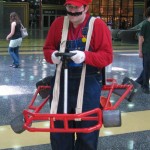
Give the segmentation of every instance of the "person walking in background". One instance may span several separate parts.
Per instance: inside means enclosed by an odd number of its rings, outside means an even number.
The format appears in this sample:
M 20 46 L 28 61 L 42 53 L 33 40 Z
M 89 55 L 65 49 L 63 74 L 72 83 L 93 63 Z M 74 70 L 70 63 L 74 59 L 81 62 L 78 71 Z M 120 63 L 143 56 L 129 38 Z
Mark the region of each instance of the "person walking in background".
M 150 71 L 150 7 L 148 7 L 146 11 L 146 15 L 147 21 L 143 23 L 139 36 L 139 57 L 142 58 L 143 58 L 143 69 L 140 75 L 136 80 L 140 85 L 141 83 L 142 90 L 144 93 L 149 94 L 150 92 L 149 87 Z
M 89 9 L 89 4 L 93 0 L 66 0 L 65 6 L 67 14 L 67 18 L 69 19 L 69 26 L 67 29 L 68 31 L 65 52 L 71 52 L 76 53 L 71 59 L 68 63 L 68 110 L 67 114 L 76 114 L 76 109 L 77 99 L 80 82 L 82 69 L 84 62 L 86 65 L 86 69 L 84 91 L 82 113 L 96 108 L 100 108 L 100 99 L 102 83 L 101 70 L 106 66 L 112 63 L 113 55 L 112 47 L 111 34 L 106 24 L 100 18 L 96 18 L 94 24 L 90 45 L 89 51 L 85 51 L 86 38 L 89 27 L 89 22 L 91 17 L 88 11 Z M 90 133 L 76 133 L 76 139 L 74 133 L 50 133 L 51 145 L 53 150 L 97 150 L 99 131 L 97 130 Z M 54 55 L 59 51 L 59 47 L 62 45 L 61 40 L 63 28 L 64 16 L 55 19 L 50 28 L 44 45 L 43 50 L 45 58 L 48 63 L 56 64 L 57 69 L 61 64 L 61 58 Z M 52 80 L 51 91 L 51 95 L 52 100 L 50 102 L 51 108 L 55 98 L 53 99 L 55 92 L 52 94 L 55 89 L 57 90 L 55 83 L 59 80 L 54 80 L 58 73 L 60 73 L 60 89 L 58 105 L 58 109 L 55 107 L 54 111 L 59 114 L 63 114 L 64 112 L 63 106 L 64 102 L 64 80 L 63 69 L 62 67 L 61 72 L 57 72 Z M 84 121 L 86 122 L 78 121 L 69 121 L 69 126 L 72 128 L 87 128 L 91 126 L 96 125 L 96 121 Z M 55 121 L 55 126 L 63 129 L 63 123 L 60 121 Z M 54 114 L 52 110 L 52 114 Z
M 22 41 L 22 37 L 20 29 L 21 29 L 21 20 L 19 18 L 18 14 L 16 12 L 12 12 L 11 14 L 10 12 L 10 18 L 11 30 L 9 34 L 7 35 L 6 40 L 10 42 L 9 43 L 8 51 L 13 60 L 13 62 L 10 66 L 10 67 L 17 68 L 19 67 L 19 48 L 21 45 Z

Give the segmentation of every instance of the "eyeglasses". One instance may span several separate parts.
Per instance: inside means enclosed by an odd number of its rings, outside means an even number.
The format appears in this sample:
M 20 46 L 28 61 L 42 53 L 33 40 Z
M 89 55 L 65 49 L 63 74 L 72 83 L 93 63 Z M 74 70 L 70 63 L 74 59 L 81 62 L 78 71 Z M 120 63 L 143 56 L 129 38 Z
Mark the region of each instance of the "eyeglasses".
M 80 11 L 81 9 L 82 7 L 83 9 L 83 6 L 79 7 L 78 6 L 66 5 L 66 10 L 68 11 L 72 11 L 72 10 L 76 11 Z

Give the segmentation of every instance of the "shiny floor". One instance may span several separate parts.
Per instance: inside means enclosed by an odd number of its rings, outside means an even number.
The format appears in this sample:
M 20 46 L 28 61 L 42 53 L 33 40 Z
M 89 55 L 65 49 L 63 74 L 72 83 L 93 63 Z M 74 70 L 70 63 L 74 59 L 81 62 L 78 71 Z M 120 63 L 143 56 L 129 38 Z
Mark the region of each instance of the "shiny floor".
M 46 34 L 46 32 L 34 30 L 31 30 L 28 38 L 24 39 L 22 45 L 20 49 L 20 56 L 21 64 L 20 68 L 13 68 L 8 66 L 13 63 L 10 57 L 7 52 L 7 47 L 8 43 L 3 39 L 0 40 L 0 107 L 0 149 L 3 150 L 51 150 L 51 147 L 49 137 L 49 133 L 45 133 L 31 132 L 26 131 L 21 134 L 16 134 L 11 130 L 10 125 L 10 121 L 15 117 L 21 113 L 29 104 L 31 100 L 36 89 L 36 82 L 45 77 L 49 75 L 53 75 L 55 70 L 55 66 L 53 65 L 47 64 L 43 56 L 42 48 Z M 129 102 L 125 99 L 118 108 L 122 113 L 122 126 L 115 128 L 106 128 L 102 127 L 100 131 L 100 135 L 98 145 L 98 150 L 150 150 L 150 94 L 145 94 L 140 91 L 133 99 L 132 102 Z M 134 80 L 138 77 L 142 69 L 142 62 L 137 53 L 138 48 L 136 43 L 133 45 L 122 43 L 118 41 L 113 41 L 114 55 L 114 60 L 110 68 L 107 68 L 106 73 L 107 78 L 116 78 L 118 83 L 122 83 L 123 78 L 127 76 Z M 49 106 L 47 103 L 43 111 L 49 111 Z M 41 126 L 46 125 L 46 122 L 41 122 L 36 125 Z M 112 98 L 112 101 L 118 98 L 115 94 Z M 37 104 L 42 100 L 39 98 Z M 103 90 L 102 95 L 106 93 Z

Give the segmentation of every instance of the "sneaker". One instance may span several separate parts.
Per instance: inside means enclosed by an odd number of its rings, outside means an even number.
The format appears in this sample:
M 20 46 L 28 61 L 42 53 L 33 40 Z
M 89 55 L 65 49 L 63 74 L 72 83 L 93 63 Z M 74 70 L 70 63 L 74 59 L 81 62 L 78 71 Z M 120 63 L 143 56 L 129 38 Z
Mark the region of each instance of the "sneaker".
M 15 65 L 13 64 L 11 65 L 9 65 L 9 67 L 13 67 Z
M 143 88 L 142 89 L 143 93 L 148 94 L 150 94 L 150 93 L 149 89 Z
M 15 68 L 19 68 L 19 65 L 14 65 L 11 67 Z

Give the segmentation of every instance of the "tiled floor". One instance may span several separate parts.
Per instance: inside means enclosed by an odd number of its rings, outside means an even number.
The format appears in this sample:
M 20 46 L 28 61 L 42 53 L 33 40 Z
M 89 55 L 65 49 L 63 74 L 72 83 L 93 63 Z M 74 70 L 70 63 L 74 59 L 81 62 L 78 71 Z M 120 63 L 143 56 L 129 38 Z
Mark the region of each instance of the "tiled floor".
M 23 111 L 28 105 L 31 100 L 36 89 L 36 82 L 45 77 L 49 75 L 53 75 L 55 68 L 54 66 L 46 63 L 43 56 L 42 52 L 42 48 L 44 40 L 46 34 L 44 32 L 43 36 L 38 35 L 36 40 L 36 35 L 31 38 L 25 39 L 22 45 L 20 55 L 21 64 L 20 68 L 12 68 L 8 66 L 12 63 L 11 57 L 7 54 L 7 44 L 5 40 L 1 40 L 0 53 L 0 149 L 5 149 L 9 150 L 13 149 L 24 150 L 51 150 L 49 138 L 49 133 L 39 133 L 35 132 L 33 133 L 26 131 L 21 134 L 15 134 L 11 129 L 9 124 L 11 120 Z M 102 127 L 100 131 L 100 135 L 98 147 L 98 150 L 149 150 L 150 148 L 150 95 L 142 93 L 140 90 L 137 95 L 134 97 L 132 103 L 125 100 L 122 102 L 118 109 L 122 112 L 122 126 L 117 128 L 106 128 Z M 113 42 L 114 52 L 114 59 L 113 63 L 111 67 L 112 70 L 107 70 L 106 78 L 113 78 L 117 79 L 118 84 L 121 84 L 124 77 L 127 76 L 134 80 L 138 77 L 142 68 L 142 63 L 140 59 L 137 54 L 137 45 L 131 45 L 119 42 Z M 45 112 L 49 111 L 49 103 L 44 108 Z M 113 95 L 112 100 L 116 100 L 119 96 Z M 36 103 L 38 104 L 41 100 L 40 98 Z M 101 95 L 105 94 L 104 90 Z

